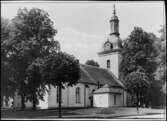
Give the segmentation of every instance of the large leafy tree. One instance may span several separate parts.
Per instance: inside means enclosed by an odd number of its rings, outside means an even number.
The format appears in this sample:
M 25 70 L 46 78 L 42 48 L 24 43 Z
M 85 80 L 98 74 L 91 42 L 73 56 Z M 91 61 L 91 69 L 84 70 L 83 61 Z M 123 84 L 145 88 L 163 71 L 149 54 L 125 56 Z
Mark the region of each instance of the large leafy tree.
M 158 53 L 157 59 L 158 67 L 155 73 L 156 77 L 156 80 L 154 84 L 153 85 L 154 89 L 155 89 L 157 90 L 153 92 L 153 96 L 156 101 L 154 101 L 154 105 L 159 105 L 159 107 L 161 103 L 162 107 L 166 102 L 166 95 L 165 97 L 166 93 L 166 29 L 165 25 L 163 25 L 159 32 L 160 32 L 161 36 L 160 37 L 155 43 L 155 47 L 157 48 L 159 55 Z M 156 100 L 158 96 L 159 100 L 159 101 Z M 155 93 L 155 92 L 157 92 L 156 96 Z
M 42 67 L 42 77 L 45 82 L 46 82 L 45 84 L 49 86 L 51 85 L 58 88 L 59 90 L 59 117 L 61 117 L 61 89 L 64 88 L 64 85 L 71 86 L 77 83 L 77 82 L 80 77 L 80 70 L 79 61 L 73 56 L 63 52 L 57 52 L 59 53 L 55 53 L 51 54 L 45 58 L 45 62 Z
M 9 42 L 12 38 L 12 32 L 11 34 L 12 26 L 11 21 L 7 19 L 1 18 L 1 103 L 3 103 L 4 99 L 3 101 L 4 96 L 6 100 L 6 104 L 7 104 L 9 97 L 13 97 L 14 95 L 13 91 L 14 92 L 16 88 L 15 89 L 16 84 L 13 77 L 14 77 L 14 68 L 11 67 L 13 67 L 10 63 L 10 49 Z
M 141 97 L 147 90 L 149 86 L 150 85 L 148 80 L 149 80 L 145 73 L 143 69 L 137 69 L 137 70 L 132 72 L 126 76 L 125 81 L 126 81 L 125 86 L 126 87 L 128 92 L 131 94 L 135 95 L 136 97 L 136 103 L 137 109 L 138 111 L 139 104 L 139 100 Z
M 16 70 L 16 76 L 15 80 L 17 80 L 17 84 L 18 94 L 21 95 L 22 103 L 22 108 L 26 107 L 24 106 L 25 99 L 33 100 L 33 104 L 37 102 L 37 96 L 33 96 L 36 94 L 40 94 L 35 92 L 36 91 L 42 91 L 34 88 L 38 88 L 41 82 L 40 79 L 40 74 L 38 74 L 38 67 L 33 63 L 37 63 L 39 62 L 35 60 L 38 58 L 42 59 L 52 51 L 53 51 L 55 46 L 55 41 L 51 38 L 53 38 L 56 32 L 56 31 L 53 26 L 53 21 L 49 18 L 49 14 L 45 11 L 37 8 L 33 8 L 29 10 L 25 8 L 18 10 L 17 14 L 12 20 L 13 26 L 16 28 L 13 30 L 14 36 L 10 43 L 11 48 L 10 52 L 10 56 L 12 64 Z M 26 88 L 30 86 L 31 84 L 31 88 Z
M 156 63 L 155 59 L 158 53 L 157 52 L 157 51 L 153 45 L 155 37 L 153 34 L 143 31 L 142 28 L 138 27 L 135 27 L 134 29 L 125 41 L 124 41 L 122 53 L 122 60 L 120 66 L 121 75 L 121 79 L 127 88 L 127 89 L 132 95 L 136 95 L 137 97 L 137 107 L 139 101 L 147 104 L 148 102 L 148 89 L 150 88 L 150 84 L 153 82 L 154 78 L 154 73 L 157 67 L 157 63 Z M 142 90 L 145 89 L 145 91 Z
M 31 101 L 33 104 L 33 109 L 36 109 L 36 104 L 40 103 L 39 102 L 39 98 L 40 100 L 44 100 L 44 98 L 43 97 L 47 90 L 47 87 L 46 87 L 44 82 L 42 82 L 41 69 L 41 67 L 44 62 L 44 60 L 39 58 L 36 59 L 36 60 L 31 63 L 28 67 L 26 71 L 27 73 L 27 77 L 26 81 L 27 83 L 26 88 L 27 90 L 26 95 L 27 93 L 26 98 L 26 99 Z
M 85 64 L 94 66 L 99 67 L 99 66 L 98 62 L 97 62 L 92 59 L 91 60 L 87 60 Z
M 160 36 L 159 42 L 158 40 L 156 44 L 154 44 L 158 47 L 159 53 L 159 54 L 157 58 L 157 63 L 158 61 L 159 65 L 157 69 L 156 75 L 158 80 L 159 80 L 163 81 L 164 85 L 163 90 L 164 93 L 166 93 L 165 90 L 166 92 L 165 88 L 166 84 L 166 29 L 165 25 L 163 26 L 162 27 L 159 32 L 161 33 L 161 38 Z

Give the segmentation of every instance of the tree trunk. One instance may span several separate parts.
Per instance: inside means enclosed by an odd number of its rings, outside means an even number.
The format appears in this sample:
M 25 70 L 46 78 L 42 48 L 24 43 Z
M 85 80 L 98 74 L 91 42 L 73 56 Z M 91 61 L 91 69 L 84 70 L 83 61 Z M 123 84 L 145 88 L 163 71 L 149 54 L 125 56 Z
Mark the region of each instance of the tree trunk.
M 36 103 L 35 94 L 33 94 L 33 108 L 31 109 L 36 110 Z
M 136 95 L 137 101 L 136 105 L 137 109 L 137 114 L 139 114 L 139 95 L 138 91 Z
M 21 94 L 21 109 L 25 109 L 25 99 L 24 101 L 25 97 L 24 94 Z
M 61 115 L 61 82 L 58 87 L 59 89 L 58 93 L 59 91 L 59 118 L 63 117 Z

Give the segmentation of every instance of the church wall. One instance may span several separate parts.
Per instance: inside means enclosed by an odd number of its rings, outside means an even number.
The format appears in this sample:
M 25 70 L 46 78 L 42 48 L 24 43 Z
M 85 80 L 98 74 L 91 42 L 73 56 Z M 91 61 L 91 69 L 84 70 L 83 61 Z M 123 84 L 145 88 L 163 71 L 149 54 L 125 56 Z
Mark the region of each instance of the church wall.
M 126 91 L 122 92 L 124 93 L 124 100 L 123 98 L 124 102 L 124 105 L 122 106 L 127 106 L 127 92 Z
M 110 100 L 109 105 L 110 107 L 115 106 L 123 106 L 123 95 L 121 94 L 116 94 L 110 93 L 109 96 Z M 116 104 L 114 104 L 114 95 L 116 95 Z
M 116 53 L 110 53 L 112 54 L 103 55 L 99 56 L 100 62 L 100 66 L 103 68 L 107 68 L 107 60 L 110 60 L 110 69 L 117 78 L 119 74 L 119 63 L 120 59 L 119 61 L 120 55 Z
M 68 107 L 84 107 L 84 85 L 82 84 L 78 84 L 72 87 L 69 87 L 69 100 L 68 98 L 69 103 Z M 76 103 L 76 88 L 79 87 L 80 89 L 80 103 Z
M 67 87 L 69 88 L 62 89 L 62 107 L 89 107 L 90 105 L 90 101 L 89 96 L 90 98 L 93 89 L 97 90 L 97 86 L 95 85 L 88 85 L 88 87 L 85 87 L 85 84 L 81 83 L 79 83 L 71 87 Z M 36 106 L 40 108 L 40 109 L 44 109 L 58 107 L 58 103 L 56 97 L 57 99 L 57 89 L 52 86 L 50 90 L 49 89 L 49 94 L 47 91 L 46 94 L 44 96 L 44 101 L 40 100 L 39 99 L 39 104 Z M 14 103 L 14 107 L 16 108 L 20 108 L 21 106 L 21 97 L 16 93 L 15 92 Z M 77 104 L 76 101 L 76 88 L 79 87 L 80 89 L 80 103 Z M 26 101 L 28 102 L 25 102 L 26 108 L 30 108 L 32 107 L 32 103 L 30 101 Z
M 16 93 L 18 92 L 15 92 L 14 101 L 14 107 L 16 108 L 20 108 L 21 106 L 21 96 Z M 29 101 L 25 102 L 26 109 L 27 108 L 31 108 L 32 107 L 32 103 Z
M 3 96 L 3 99 L 1 103 L 2 103 L 1 108 L 11 108 L 13 106 L 12 101 L 13 103 L 13 98 L 8 97 L 10 98 L 9 99 L 6 103 L 6 96 Z
M 109 97 L 108 93 L 105 93 L 101 94 L 95 94 L 93 95 L 94 105 L 93 103 L 94 107 L 109 107 Z
M 16 108 L 17 107 L 21 107 L 21 98 L 15 91 L 14 102 L 14 107 Z
M 47 109 L 48 108 L 48 104 L 47 99 L 48 101 L 47 97 L 48 99 L 48 95 L 47 91 L 45 96 L 44 94 L 44 101 L 40 100 L 39 99 L 39 104 L 36 106 L 39 107 L 41 109 Z M 18 92 L 15 92 L 15 95 L 13 100 L 14 102 L 14 108 L 21 108 L 21 96 L 16 93 Z M 29 101 L 25 102 L 26 109 L 27 108 L 32 108 L 33 105 L 32 102 Z
M 85 85 L 81 83 L 79 83 L 77 84 L 72 87 L 67 87 L 64 89 L 62 89 L 62 107 L 86 107 L 90 106 L 90 101 L 89 97 L 91 94 L 92 90 L 97 88 L 97 86 L 93 85 L 88 85 L 88 87 L 85 87 Z M 56 99 L 57 97 L 57 89 L 53 87 L 52 87 L 49 93 L 48 98 L 48 108 L 51 108 L 58 107 L 58 103 Z M 76 103 L 76 88 L 79 87 L 80 89 L 80 103 Z
M 39 104 L 36 106 L 39 107 L 41 109 L 47 109 L 48 107 L 48 92 L 46 92 L 46 94 L 44 96 L 44 102 L 43 100 L 39 100 Z

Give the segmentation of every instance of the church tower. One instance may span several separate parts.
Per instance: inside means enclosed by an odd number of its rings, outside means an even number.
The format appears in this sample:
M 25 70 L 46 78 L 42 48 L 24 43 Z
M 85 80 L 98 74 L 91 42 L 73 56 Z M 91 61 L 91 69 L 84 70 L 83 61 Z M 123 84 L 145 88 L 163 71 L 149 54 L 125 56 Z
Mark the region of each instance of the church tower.
M 110 21 L 110 34 L 108 36 L 107 40 L 103 43 L 102 48 L 102 49 L 98 54 L 100 61 L 100 65 L 102 68 L 106 68 L 110 70 L 118 79 L 119 77 L 119 66 L 121 57 L 120 53 L 122 45 L 121 47 L 121 40 L 119 36 L 119 20 L 117 16 L 116 15 L 115 4 L 114 6 L 113 15 L 110 20 L 109 23 Z

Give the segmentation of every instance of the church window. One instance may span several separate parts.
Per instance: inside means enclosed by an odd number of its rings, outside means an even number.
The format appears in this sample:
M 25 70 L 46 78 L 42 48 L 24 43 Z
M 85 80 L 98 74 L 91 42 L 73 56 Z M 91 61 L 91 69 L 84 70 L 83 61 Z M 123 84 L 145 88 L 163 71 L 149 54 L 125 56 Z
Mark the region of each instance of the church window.
M 116 94 L 114 94 L 114 105 L 116 105 Z
M 76 103 L 80 103 L 80 88 L 78 86 L 76 89 Z
M 110 60 L 107 60 L 107 68 L 110 68 Z

